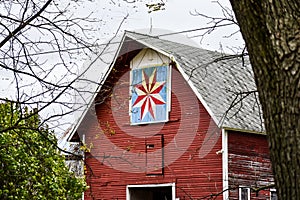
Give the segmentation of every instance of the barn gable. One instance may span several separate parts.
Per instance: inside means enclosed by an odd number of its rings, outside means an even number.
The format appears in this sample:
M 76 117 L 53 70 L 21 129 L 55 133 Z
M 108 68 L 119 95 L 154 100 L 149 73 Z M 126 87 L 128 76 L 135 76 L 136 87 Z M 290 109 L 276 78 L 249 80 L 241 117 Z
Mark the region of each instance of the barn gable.
M 87 175 L 87 180 L 91 188 L 86 193 L 87 198 L 93 197 L 107 199 L 140 199 L 146 194 L 151 199 L 158 199 L 164 196 L 168 199 L 210 196 L 224 191 L 219 197 L 229 198 L 228 188 L 236 174 L 229 167 L 243 168 L 231 161 L 232 157 L 232 132 L 243 132 L 260 133 L 264 130 L 252 72 L 248 61 L 239 57 L 226 55 L 181 44 L 141 34 L 130 32 L 126 32 L 115 51 L 109 51 L 112 55 L 105 69 L 105 73 L 88 106 L 69 138 L 80 137 L 89 147 L 85 157 L 88 164 Z M 164 113 L 166 118 L 157 117 L 159 113 Z M 91 63 L 91 70 L 98 65 Z M 233 181 L 239 186 L 240 181 L 237 179 Z M 160 89 L 151 91 L 150 86 Z M 270 162 L 265 158 L 265 166 Z M 256 184 L 255 180 L 247 184 Z M 166 107 L 159 111 L 160 107 Z M 271 177 L 268 181 L 273 182 Z
M 105 72 L 100 73 L 105 74 L 100 81 L 100 87 L 96 86 L 90 89 L 95 95 L 99 92 L 114 64 L 118 62 L 117 58 L 129 52 L 131 57 L 136 56 L 142 48 L 146 48 L 151 49 L 163 56 L 165 60 L 162 63 L 169 61 L 176 63 L 176 67 L 188 83 L 198 98 L 205 107 L 215 122 L 220 128 L 224 128 L 232 130 L 239 130 L 249 132 L 255 132 L 259 133 L 264 132 L 262 113 L 257 95 L 253 74 L 249 61 L 241 56 L 232 56 L 181 44 L 138 33 L 126 32 L 120 42 L 118 47 L 119 42 L 112 42 L 106 49 L 96 60 L 100 60 L 104 59 L 107 67 L 101 65 L 97 62 L 93 61 L 88 64 L 92 75 L 94 70 L 99 71 L 99 65 Z M 68 140 L 71 139 L 86 112 L 93 102 L 95 96 L 91 96 L 88 105 L 83 113 L 79 115 L 79 119 L 72 132 Z M 149 64 L 159 61 L 162 57 L 157 60 L 152 60 Z

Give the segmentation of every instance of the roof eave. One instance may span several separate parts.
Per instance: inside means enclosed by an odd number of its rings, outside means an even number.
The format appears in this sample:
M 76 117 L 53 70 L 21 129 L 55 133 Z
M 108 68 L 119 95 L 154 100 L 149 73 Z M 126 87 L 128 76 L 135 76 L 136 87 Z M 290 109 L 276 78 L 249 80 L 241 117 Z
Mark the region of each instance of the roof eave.
M 217 126 L 220 128 L 220 124 L 218 120 L 206 102 L 202 96 L 199 92 L 195 85 L 193 84 L 189 76 L 185 73 L 183 69 L 180 65 L 180 63 L 175 60 L 177 59 L 173 57 L 173 59 L 176 64 L 177 68 L 183 77 L 187 82 L 191 88 L 192 90 L 199 100 L 211 117 Z
M 249 130 L 236 128 L 230 127 L 220 127 L 223 129 L 227 131 L 233 131 L 247 133 L 262 135 L 266 135 L 266 132 L 262 132 L 253 130 Z
M 75 124 L 75 125 L 71 131 L 71 133 L 67 139 L 68 143 L 71 140 L 78 128 L 82 122 L 85 116 L 92 105 L 93 102 L 97 95 L 100 91 L 102 86 L 102 84 L 98 84 L 98 86 L 95 92 L 89 102 L 88 105 L 78 120 Z M 108 71 L 105 75 L 103 79 L 100 81 L 103 83 L 105 82 L 113 67 L 119 54 L 121 48 L 125 39 L 126 35 L 126 34 L 127 33 L 123 34 L 123 35 L 117 50 L 111 63 Z M 107 47 L 109 46 L 108 44 Z

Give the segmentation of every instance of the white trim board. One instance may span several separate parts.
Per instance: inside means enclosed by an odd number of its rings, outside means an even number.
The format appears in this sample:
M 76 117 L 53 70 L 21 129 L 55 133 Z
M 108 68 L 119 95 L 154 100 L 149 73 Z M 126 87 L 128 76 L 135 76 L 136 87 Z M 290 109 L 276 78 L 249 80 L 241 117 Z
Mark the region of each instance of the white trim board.
M 228 187 L 229 189 L 228 171 L 228 134 L 226 130 L 224 129 L 222 129 L 222 164 L 222 171 L 223 189 L 223 200 L 228 200 L 229 198 L 229 194 Z
M 149 187 L 147 188 L 160 187 L 172 187 L 172 200 L 176 200 L 176 190 L 175 183 L 165 183 L 163 184 L 145 184 L 137 185 L 139 184 L 135 185 L 127 185 L 126 188 L 126 200 L 130 200 L 130 188 L 145 188 Z

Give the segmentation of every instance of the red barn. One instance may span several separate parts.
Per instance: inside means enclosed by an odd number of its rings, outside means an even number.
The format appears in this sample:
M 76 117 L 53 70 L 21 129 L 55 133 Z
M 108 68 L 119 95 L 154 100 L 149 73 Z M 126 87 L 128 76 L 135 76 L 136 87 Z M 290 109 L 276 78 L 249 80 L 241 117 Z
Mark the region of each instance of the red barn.
M 82 141 L 87 149 L 84 157 L 86 181 L 90 188 L 84 193 L 84 199 L 160 200 L 207 199 L 276 199 L 276 194 L 270 187 L 273 183 L 273 179 L 266 136 L 263 132 L 263 122 L 255 85 L 250 65 L 240 57 L 226 55 L 138 33 L 126 32 L 120 42 L 112 42 L 105 47 L 100 55 L 87 65 L 86 71 L 93 69 L 90 73 L 101 78 L 94 82 L 98 84 L 95 92 L 87 87 L 87 91 L 91 92 L 91 101 L 87 100 L 88 107 L 80 117 L 78 123 L 69 137 L 69 141 Z M 267 187 L 256 192 L 257 188 Z M 97 70 L 102 72 L 97 76 Z

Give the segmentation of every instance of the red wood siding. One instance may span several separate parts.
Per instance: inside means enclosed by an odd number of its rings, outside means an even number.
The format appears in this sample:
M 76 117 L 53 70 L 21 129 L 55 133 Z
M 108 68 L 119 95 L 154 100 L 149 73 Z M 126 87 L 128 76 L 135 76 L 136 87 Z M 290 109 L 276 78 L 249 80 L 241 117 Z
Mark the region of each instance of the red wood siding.
M 212 125 L 210 116 L 198 100 L 194 102 L 195 96 L 193 92 L 181 76 L 173 68 L 172 77 L 172 87 L 170 121 L 166 123 L 138 126 L 129 126 L 128 106 L 129 94 L 129 74 L 127 68 L 112 78 L 123 77 L 115 86 L 114 93 L 102 103 L 96 106 L 96 112 L 99 119 L 93 123 L 90 122 L 93 117 L 88 115 L 84 121 L 89 121 L 89 126 L 80 126 L 80 131 L 86 133 L 86 141 L 87 145 L 92 147 L 90 153 L 86 153 L 86 178 L 89 188 L 85 194 L 85 199 L 126 199 L 126 185 L 141 184 L 151 184 L 176 183 L 176 197 L 182 199 L 195 199 L 218 193 L 222 191 L 222 155 L 215 153 L 221 149 L 221 134 L 216 144 L 208 154 L 203 158 L 199 158 L 199 150 L 205 138 L 208 127 Z M 165 149 L 164 156 L 165 165 L 172 157 L 179 153 L 183 154 L 176 160 L 163 168 L 163 175 L 153 175 L 149 176 L 140 166 L 146 165 L 146 160 L 145 156 L 146 148 L 146 141 L 152 140 L 151 133 L 152 130 L 157 130 L 157 134 L 163 134 L 164 146 L 172 144 L 174 148 Z M 181 150 L 185 147 L 179 145 L 186 143 L 194 130 L 196 130 L 195 136 L 187 150 Z M 139 133 L 148 134 L 148 138 L 138 138 Z M 184 134 L 178 134 L 183 124 L 184 123 Z M 215 127 L 210 127 L 220 134 L 222 132 Z M 200 113 L 197 111 L 196 106 L 199 106 Z M 216 199 L 223 199 L 221 195 Z M 155 144 L 159 143 L 154 138 Z M 193 122 L 198 118 L 197 123 Z M 109 143 L 104 138 L 108 138 Z M 139 166 L 135 170 L 134 166 Z M 131 172 L 126 172 L 129 168 Z M 185 108 L 181 105 L 187 105 Z M 180 103 L 178 99 L 180 95 Z
M 243 186 L 256 188 L 269 185 L 273 183 L 273 177 L 272 173 L 267 140 L 266 136 L 257 134 L 245 133 L 230 131 L 228 133 L 228 167 L 229 183 L 230 187 L 235 189 L 230 190 L 230 200 L 238 199 L 238 187 Z M 263 200 L 270 199 L 270 190 L 269 189 L 258 192 L 258 194 L 251 192 L 251 199 L 259 199 Z

